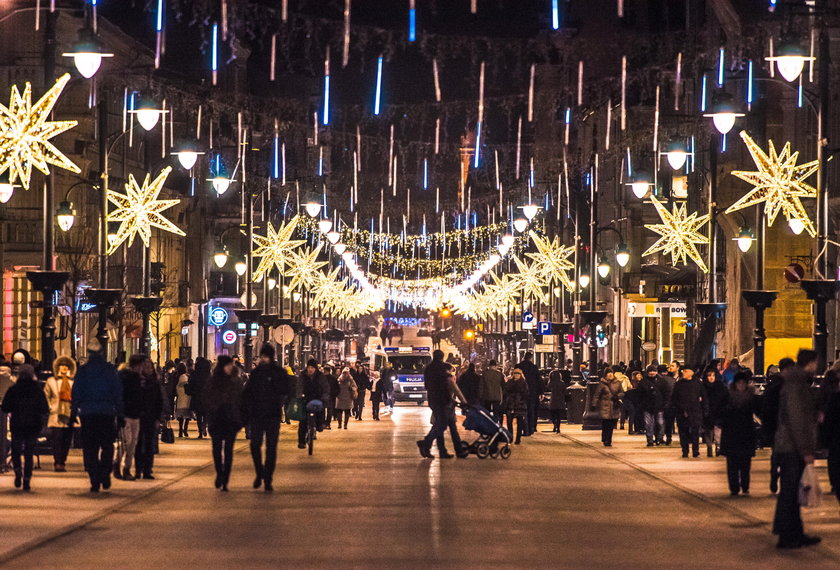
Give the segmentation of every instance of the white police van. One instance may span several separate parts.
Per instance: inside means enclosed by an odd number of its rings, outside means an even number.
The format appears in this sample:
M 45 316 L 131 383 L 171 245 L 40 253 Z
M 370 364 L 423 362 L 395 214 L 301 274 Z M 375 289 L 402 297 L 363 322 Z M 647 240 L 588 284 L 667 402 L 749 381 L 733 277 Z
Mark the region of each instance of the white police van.
M 423 372 L 432 360 L 431 349 L 426 347 L 399 346 L 401 347 L 387 347 L 375 350 L 372 354 L 372 370 L 378 372 L 383 368 L 386 360 L 390 363 L 396 376 L 394 383 L 394 399 L 399 402 L 415 402 L 419 405 L 423 405 L 427 398 L 424 382 Z

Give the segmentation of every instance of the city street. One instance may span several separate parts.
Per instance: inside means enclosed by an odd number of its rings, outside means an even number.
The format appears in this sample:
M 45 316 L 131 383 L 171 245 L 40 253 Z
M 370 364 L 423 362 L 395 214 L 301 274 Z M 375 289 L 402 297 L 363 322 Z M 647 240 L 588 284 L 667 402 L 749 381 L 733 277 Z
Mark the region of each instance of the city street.
M 701 567 L 831 568 L 840 563 L 840 537 L 836 499 L 827 495 L 821 508 L 806 512 L 806 529 L 825 538 L 820 547 L 790 552 L 777 552 L 768 525 L 775 501 L 767 491 L 767 452 L 761 450 L 754 464 L 752 496 L 730 499 L 726 490 L 723 459 L 678 460 L 678 447 L 646 449 L 642 438 L 618 435 L 611 451 L 597 447 L 599 434 L 564 425 L 564 435 L 540 433 L 515 448 L 510 459 L 421 460 L 413 443 L 428 426 L 428 410 L 414 407 L 398 407 L 393 417 L 351 423 L 349 431 L 324 431 L 311 458 L 294 446 L 293 430 L 284 427 L 274 494 L 251 490 L 252 467 L 244 440 L 238 447 L 230 493 L 213 490 L 209 441 L 177 440 L 174 446 L 163 445 L 154 482 L 115 483 L 111 493 L 88 496 L 77 451 L 71 458 L 67 475 L 38 470 L 29 495 L 12 490 L 10 475 L 0 477 L 0 508 L 4 514 L 0 564 L 9 567 L 174 567 L 197 566 L 230 567 L 613 567 Z

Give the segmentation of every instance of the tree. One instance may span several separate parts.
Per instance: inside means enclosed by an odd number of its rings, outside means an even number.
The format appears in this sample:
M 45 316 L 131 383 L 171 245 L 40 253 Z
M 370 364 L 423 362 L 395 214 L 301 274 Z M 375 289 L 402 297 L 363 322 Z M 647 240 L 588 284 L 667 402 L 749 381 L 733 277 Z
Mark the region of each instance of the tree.
M 77 359 L 77 333 L 80 302 L 83 296 L 83 292 L 92 279 L 96 261 L 95 248 L 96 232 L 91 232 L 87 224 L 80 224 L 81 227 L 71 228 L 68 232 L 58 232 L 56 240 L 59 267 L 70 274 L 64 288 L 64 299 L 69 311 L 69 329 L 71 358 Z

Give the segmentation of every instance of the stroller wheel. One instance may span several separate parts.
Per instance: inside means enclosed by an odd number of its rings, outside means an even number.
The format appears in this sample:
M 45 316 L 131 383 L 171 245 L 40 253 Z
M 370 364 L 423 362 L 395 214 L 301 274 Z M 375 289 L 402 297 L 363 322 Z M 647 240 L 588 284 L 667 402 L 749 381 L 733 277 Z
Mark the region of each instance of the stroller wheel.
M 505 446 L 501 448 L 499 453 L 500 457 L 504 459 L 508 459 L 510 457 L 511 453 L 511 449 L 509 445 L 505 445 Z
M 489 446 L 485 443 L 479 443 L 476 447 L 476 454 L 479 458 L 483 459 L 488 457 L 489 453 Z
M 490 451 L 490 455 L 493 459 L 497 459 L 500 455 L 501 451 L 498 447 L 494 446 Z

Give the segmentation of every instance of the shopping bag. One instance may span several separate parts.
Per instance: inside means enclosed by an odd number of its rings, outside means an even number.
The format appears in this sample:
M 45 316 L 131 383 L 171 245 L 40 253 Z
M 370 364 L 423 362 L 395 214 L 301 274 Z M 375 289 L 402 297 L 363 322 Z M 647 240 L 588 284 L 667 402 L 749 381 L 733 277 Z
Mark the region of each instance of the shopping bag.
M 817 476 L 813 463 L 805 465 L 799 486 L 799 504 L 804 507 L 811 508 L 819 506 L 822 500 L 822 495 Z
M 161 433 L 160 442 L 168 444 L 174 444 L 175 439 L 173 430 L 170 426 L 168 421 L 165 426 L 161 428 Z
M 294 421 L 301 421 L 303 418 L 303 411 L 300 398 L 292 398 L 288 403 L 286 407 L 286 419 Z

